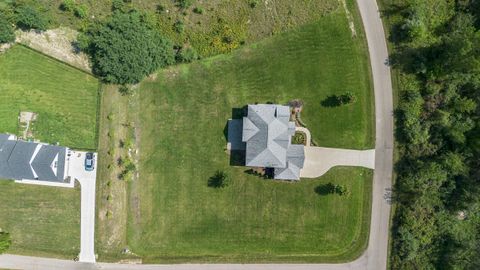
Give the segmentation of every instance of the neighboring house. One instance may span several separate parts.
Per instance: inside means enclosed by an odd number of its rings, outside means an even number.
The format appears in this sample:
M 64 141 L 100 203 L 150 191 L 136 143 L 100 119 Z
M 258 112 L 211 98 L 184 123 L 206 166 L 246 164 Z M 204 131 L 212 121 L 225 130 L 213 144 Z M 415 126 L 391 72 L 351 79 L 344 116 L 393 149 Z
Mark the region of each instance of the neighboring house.
M 69 148 L 51 145 L 40 143 L 36 143 L 17 140 L 16 135 L 0 134 L 0 179 L 29 180 L 48 181 L 52 182 L 65 183 L 67 178 L 66 175 L 66 158 Z
M 290 121 L 290 108 L 286 106 L 270 104 L 260 104 L 256 105 L 248 105 L 248 113 L 242 120 L 238 119 L 230 120 L 228 125 L 229 143 L 231 150 L 245 150 L 245 165 L 251 167 L 257 167 L 270 168 L 274 169 L 274 178 L 286 180 L 300 180 L 300 171 L 303 167 L 305 158 L 303 145 L 291 145 L 291 139 L 295 132 L 295 123 Z M 239 134 L 238 134 L 241 130 L 241 139 Z

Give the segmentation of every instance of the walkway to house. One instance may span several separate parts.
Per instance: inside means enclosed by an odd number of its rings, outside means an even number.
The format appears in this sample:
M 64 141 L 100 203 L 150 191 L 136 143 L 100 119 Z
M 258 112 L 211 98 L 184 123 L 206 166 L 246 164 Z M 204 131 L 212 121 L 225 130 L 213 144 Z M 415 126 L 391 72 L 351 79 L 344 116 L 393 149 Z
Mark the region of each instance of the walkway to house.
M 375 149 L 367 150 L 355 150 L 319 147 L 305 147 L 305 161 L 304 166 L 299 175 L 304 178 L 315 178 L 321 176 L 334 166 L 356 166 L 374 169 L 375 167 Z

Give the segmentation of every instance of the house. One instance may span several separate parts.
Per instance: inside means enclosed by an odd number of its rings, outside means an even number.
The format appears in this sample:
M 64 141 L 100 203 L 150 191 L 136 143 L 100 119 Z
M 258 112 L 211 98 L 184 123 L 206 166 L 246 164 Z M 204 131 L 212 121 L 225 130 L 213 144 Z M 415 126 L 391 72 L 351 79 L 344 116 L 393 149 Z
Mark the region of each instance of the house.
M 229 121 L 229 137 L 230 145 L 237 149 L 232 150 L 245 149 L 245 165 L 251 167 L 260 167 L 273 169 L 275 179 L 290 180 L 300 180 L 300 171 L 303 167 L 305 157 L 303 145 L 291 145 L 291 139 L 295 132 L 295 123 L 290 120 L 290 107 L 281 105 L 269 104 L 259 104 L 255 105 L 248 105 L 247 115 L 241 120 L 237 119 Z M 241 142 L 239 142 L 240 137 L 238 133 L 241 129 Z
M 51 145 L 40 143 L 29 142 L 18 140 L 15 135 L 0 134 L 0 179 L 27 180 L 33 180 L 54 182 L 63 183 L 66 181 L 66 157 L 69 150 L 65 147 Z

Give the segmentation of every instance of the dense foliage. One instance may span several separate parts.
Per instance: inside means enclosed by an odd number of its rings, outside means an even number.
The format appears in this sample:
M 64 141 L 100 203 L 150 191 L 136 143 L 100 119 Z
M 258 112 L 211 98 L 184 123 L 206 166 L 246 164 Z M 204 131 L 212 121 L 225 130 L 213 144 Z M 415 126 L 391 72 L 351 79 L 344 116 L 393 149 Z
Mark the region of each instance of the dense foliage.
M 397 206 L 394 218 L 393 243 L 391 269 L 480 269 L 480 169 L 480 119 L 480 41 L 478 1 L 474 0 L 457 1 L 451 0 L 421 0 L 391 1 L 396 3 L 386 7 L 385 11 L 391 24 L 391 40 L 395 43 L 391 62 L 398 72 L 399 104 L 396 114 L 397 129 L 396 136 L 399 143 L 400 157 L 397 163 L 396 198 Z
M 41 12 L 39 8 L 32 4 L 23 4 L 15 7 L 16 26 L 24 30 L 34 29 L 39 30 L 46 30 L 48 26 L 49 22 L 48 18 Z
M 91 56 L 93 72 L 107 82 L 111 83 L 126 84 L 137 83 L 147 75 L 151 73 L 157 69 L 174 63 L 174 55 L 173 46 L 171 42 L 160 34 L 148 21 L 145 15 L 135 10 L 127 12 L 117 10 L 105 21 L 101 23 L 93 25 L 84 35 L 80 37 L 80 46 Z
M 12 24 L 4 15 L 0 13 L 0 44 L 2 43 L 6 43 L 13 42 L 15 39 L 14 28 Z M 1 9 L 0 11 L 1 13 Z

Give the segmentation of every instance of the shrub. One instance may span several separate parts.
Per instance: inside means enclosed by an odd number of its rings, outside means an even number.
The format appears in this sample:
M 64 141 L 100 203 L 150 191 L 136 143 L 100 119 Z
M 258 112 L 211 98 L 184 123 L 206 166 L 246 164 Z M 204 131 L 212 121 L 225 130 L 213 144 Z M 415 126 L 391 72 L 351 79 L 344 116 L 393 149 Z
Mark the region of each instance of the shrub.
M 190 7 L 193 3 L 193 1 L 191 0 L 176 0 L 177 3 L 176 4 L 179 8 L 186 9 Z
M 255 8 L 259 3 L 259 0 L 249 0 L 249 5 L 251 8 Z
M 161 35 L 149 22 L 144 14 L 134 10 L 128 13 L 124 13 L 119 11 L 115 11 L 112 16 L 99 25 L 92 26 L 84 35 L 79 38 L 78 42 L 81 48 L 89 54 L 92 60 L 92 68 L 94 73 L 100 77 L 106 82 L 120 84 L 132 84 L 137 83 L 147 75 L 160 68 L 174 63 L 174 55 L 173 46 L 170 40 Z
M 204 12 L 204 11 L 202 7 L 195 7 L 193 10 L 193 12 L 199 14 L 203 14 Z
M 182 63 L 188 63 L 193 61 L 199 59 L 199 57 L 197 51 L 192 47 L 183 47 L 177 52 L 176 57 L 176 61 Z
M 340 185 L 329 182 L 329 183 L 317 186 L 314 191 L 318 194 L 320 195 L 337 194 L 341 196 L 345 196 L 350 194 L 350 193 L 345 185 Z
M 178 33 L 182 33 L 184 30 L 184 25 L 183 21 L 179 20 L 177 20 L 174 24 L 173 26 L 174 30 Z
M 122 96 L 126 96 L 131 94 L 131 90 L 128 86 L 122 85 L 121 85 L 118 90 L 119 92 Z
M 32 6 L 23 5 L 15 7 L 15 13 L 16 25 L 20 28 L 26 30 L 33 29 L 42 30 L 46 30 L 48 25 L 48 20 L 45 15 L 40 13 L 38 9 Z
M 13 42 L 15 39 L 14 27 L 13 26 L 1 13 L 0 16 L 0 44 L 2 43 L 6 43 Z
M 217 188 L 224 188 L 230 185 L 230 178 L 228 174 L 226 172 L 222 171 L 216 171 L 214 175 L 208 179 L 208 184 L 206 184 L 210 187 Z
M 74 9 L 74 15 L 79 18 L 86 18 L 88 15 L 88 7 L 85 5 L 76 5 Z
M 74 0 L 65 0 L 60 4 L 60 8 L 61 10 L 69 12 L 74 10 L 76 4 Z

